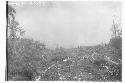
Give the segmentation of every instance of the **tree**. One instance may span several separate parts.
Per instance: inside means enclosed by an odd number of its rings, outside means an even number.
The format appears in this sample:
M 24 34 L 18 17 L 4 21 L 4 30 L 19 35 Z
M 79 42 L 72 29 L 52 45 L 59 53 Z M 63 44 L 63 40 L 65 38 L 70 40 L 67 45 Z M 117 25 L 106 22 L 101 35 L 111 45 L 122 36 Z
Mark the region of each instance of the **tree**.
M 10 72 L 12 69 L 10 68 L 14 68 L 14 64 L 16 60 L 14 59 L 18 57 L 15 56 L 18 55 L 18 49 L 16 47 L 18 44 L 20 40 L 20 38 L 24 33 L 25 32 L 22 27 L 19 27 L 19 24 L 15 19 L 16 10 L 10 5 L 8 5 L 8 1 L 6 6 L 7 8 L 6 12 L 7 10 L 7 16 L 6 14 L 7 21 L 6 34 L 7 48 L 6 46 L 7 50 L 6 48 L 7 52 L 7 59 L 8 57 L 7 61 L 8 59 L 7 64 L 8 62 L 7 67 L 8 70 L 6 71 L 8 71 L 7 77 L 10 76 L 8 74 L 10 74 Z
M 110 45 L 115 48 L 118 52 L 117 56 L 118 54 L 120 58 L 121 56 L 122 58 L 122 32 L 121 23 L 117 21 L 116 23 L 114 19 L 113 21 L 112 28 L 111 27 L 112 35 L 112 36 L 110 40 Z
M 107 80 L 116 81 L 114 80 L 118 81 L 117 80 L 121 81 L 122 79 L 122 30 L 120 21 L 118 21 L 115 19 L 114 18 L 111 30 L 112 34 L 112 36 L 109 43 L 109 47 L 112 47 L 109 49 L 113 49 L 113 54 L 112 55 L 114 56 L 110 56 L 110 59 L 108 61 L 108 65 L 105 65 L 108 67 L 108 71 L 110 72 L 105 73 L 105 74 L 107 78 L 106 77 Z M 119 64 L 114 64 L 114 63 L 118 63 Z
M 121 24 L 121 20 L 117 17 L 118 18 L 114 18 L 113 20 L 112 29 L 111 27 L 112 37 L 116 38 L 114 37 L 121 37 L 122 35 L 122 29 Z
M 8 24 L 8 28 L 7 26 L 8 29 L 7 34 L 9 38 L 13 39 L 18 38 L 23 35 L 25 31 L 24 31 L 22 27 L 19 27 L 19 23 L 15 20 L 15 17 L 16 11 L 12 6 L 8 5 L 8 18 L 7 16 Z

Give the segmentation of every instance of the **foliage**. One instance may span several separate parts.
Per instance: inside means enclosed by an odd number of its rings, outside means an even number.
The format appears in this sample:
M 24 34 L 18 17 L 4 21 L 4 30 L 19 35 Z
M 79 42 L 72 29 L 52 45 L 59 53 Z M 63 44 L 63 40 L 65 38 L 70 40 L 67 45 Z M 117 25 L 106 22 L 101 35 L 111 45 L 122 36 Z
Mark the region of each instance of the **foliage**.
M 8 10 L 9 20 L 8 27 L 6 28 L 9 28 L 8 33 L 9 33 L 7 41 L 8 41 L 8 68 L 9 72 L 8 73 L 9 80 L 20 80 L 24 81 L 24 80 L 28 81 L 32 80 L 36 80 L 36 78 L 40 76 L 40 81 L 122 81 L 122 58 L 121 60 L 122 54 L 122 44 L 121 33 L 117 36 L 115 31 L 112 33 L 116 36 L 111 38 L 109 44 L 93 46 L 86 46 L 88 47 L 82 46 L 74 48 L 69 48 L 58 47 L 55 49 L 51 49 L 47 48 L 45 44 L 38 41 L 36 41 L 32 39 L 21 38 L 21 35 L 18 35 L 18 30 L 20 34 L 21 33 L 24 32 L 22 28 L 20 26 L 19 28 L 19 23 L 15 21 L 14 13 L 16 13 L 14 9 L 10 6 Z M 119 31 L 116 27 L 113 30 Z
M 40 75 L 41 77 L 40 81 L 41 80 L 46 81 L 63 80 L 72 81 L 70 80 L 96 81 L 121 81 L 121 63 L 115 62 L 113 63 L 104 56 L 106 55 L 105 52 L 106 52 L 109 54 L 110 52 L 108 53 L 109 49 L 109 47 L 107 46 L 97 47 L 91 48 L 91 47 L 86 50 L 85 48 L 84 53 L 82 48 L 81 49 L 77 48 L 77 51 L 72 49 L 72 51 L 67 49 L 65 50 L 59 49 L 53 50 L 49 50 L 48 48 L 39 46 L 43 43 L 37 42 L 36 44 L 36 41 L 29 39 L 23 39 L 25 38 L 18 40 L 18 44 L 16 45 L 16 49 L 17 55 L 15 56 L 9 55 L 13 57 L 10 58 L 9 57 L 10 62 L 9 64 L 10 74 L 11 76 L 11 72 L 15 71 L 20 72 L 20 71 L 25 72 L 21 70 L 24 68 L 33 73 L 32 78 L 32 80 L 34 80 L 36 76 Z M 87 52 L 91 50 L 97 50 L 98 48 L 102 48 L 98 50 L 100 50 L 101 54 L 97 53 L 91 53 L 88 57 L 88 55 Z M 72 57 L 69 53 L 74 53 L 74 51 L 76 56 Z M 113 55 L 114 54 L 110 54 L 111 55 L 107 57 L 112 57 Z M 9 53 L 10 55 L 11 53 L 11 49 L 10 49 Z M 81 53 L 81 54 L 79 57 L 78 55 Z M 110 50 L 112 48 L 111 46 Z M 41 45 L 44 46 L 46 45 Z M 40 49 L 43 48 L 45 49 Z M 51 54 L 53 55 L 48 55 Z M 87 54 L 87 56 L 85 55 L 86 54 Z M 113 49 L 112 51 L 114 51 Z M 10 59 L 12 58 L 12 60 Z M 49 52 L 51 53 L 48 53 Z

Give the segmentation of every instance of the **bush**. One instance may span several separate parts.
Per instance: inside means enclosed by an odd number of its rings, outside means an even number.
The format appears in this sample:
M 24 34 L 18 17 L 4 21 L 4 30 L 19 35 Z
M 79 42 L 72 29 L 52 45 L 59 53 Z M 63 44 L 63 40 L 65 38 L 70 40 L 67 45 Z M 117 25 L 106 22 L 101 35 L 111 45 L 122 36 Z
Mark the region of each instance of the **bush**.
M 121 49 L 122 47 L 122 38 L 118 36 L 118 37 L 111 38 L 110 41 L 111 46 L 117 49 Z

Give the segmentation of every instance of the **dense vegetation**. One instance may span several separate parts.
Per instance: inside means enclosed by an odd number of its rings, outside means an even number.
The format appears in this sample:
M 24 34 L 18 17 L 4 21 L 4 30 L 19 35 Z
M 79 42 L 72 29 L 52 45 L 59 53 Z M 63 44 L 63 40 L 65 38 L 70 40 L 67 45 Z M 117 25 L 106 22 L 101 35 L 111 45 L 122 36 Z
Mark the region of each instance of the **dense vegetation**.
M 94 46 L 80 46 L 73 48 L 68 48 L 58 47 L 54 49 L 47 48 L 45 44 L 38 41 L 36 41 L 32 39 L 27 39 L 22 37 L 22 35 L 26 32 L 22 29 L 24 28 L 19 27 L 19 23 L 15 20 L 14 14 L 17 12 L 10 6 L 8 6 L 8 19 L 7 34 L 8 32 L 7 39 L 7 43 L 8 49 L 7 47 L 8 65 L 8 79 L 11 80 L 23 80 L 30 81 L 35 80 L 40 77 L 40 79 L 38 80 L 45 81 L 60 81 L 58 80 L 67 81 L 122 81 L 122 36 L 121 31 L 117 25 L 118 24 L 113 24 L 112 29 L 113 34 L 108 44 L 102 44 Z

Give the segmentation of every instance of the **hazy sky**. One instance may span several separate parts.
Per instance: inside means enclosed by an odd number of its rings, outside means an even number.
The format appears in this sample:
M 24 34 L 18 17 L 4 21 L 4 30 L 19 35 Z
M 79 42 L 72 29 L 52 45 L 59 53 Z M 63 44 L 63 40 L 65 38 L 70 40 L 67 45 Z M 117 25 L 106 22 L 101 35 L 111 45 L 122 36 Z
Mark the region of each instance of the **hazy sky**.
M 54 47 L 57 45 L 59 45 L 65 47 L 73 47 L 79 45 L 87 46 L 88 45 L 95 45 L 103 42 L 107 42 L 109 40 L 110 36 L 110 29 L 112 25 L 113 17 L 113 15 L 119 16 L 120 18 L 121 14 L 121 3 L 117 2 L 87 2 L 83 1 L 63 2 L 56 2 L 58 1 L 52 2 L 48 2 L 42 1 L 44 2 L 41 2 L 37 5 L 31 5 L 30 3 L 26 2 L 21 6 L 15 6 L 17 12 L 16 15 L 16 19 L 20 24 L 26 31 L 25 37 L 32 38 L 36 40 L 40 40 L 42 42 L 46 42 L 46 44 L 50 47 Z

